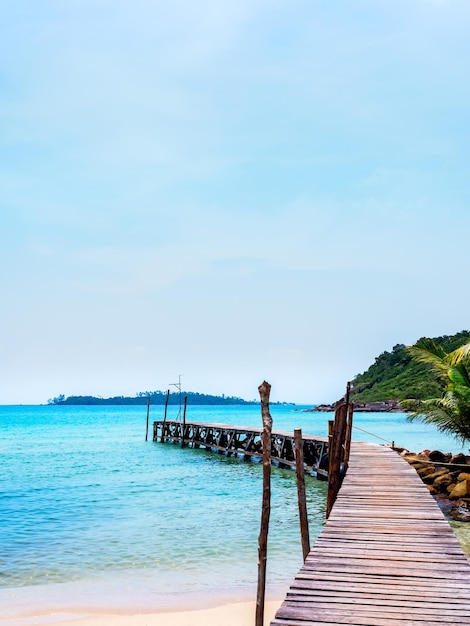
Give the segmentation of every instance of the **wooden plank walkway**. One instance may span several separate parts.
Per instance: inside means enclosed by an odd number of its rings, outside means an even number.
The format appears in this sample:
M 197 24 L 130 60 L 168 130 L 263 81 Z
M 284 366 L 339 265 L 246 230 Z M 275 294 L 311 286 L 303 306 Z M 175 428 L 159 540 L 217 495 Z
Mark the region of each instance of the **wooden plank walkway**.
M 228 455 L 242 456 L 246 461 L 250 458 L 262 459 L 262 429 L 216 423 L 194 422 L 183 422 L 179 420 L 155 420 L 153 427 L 153 441 L 170 442 L 194 448 L 203 448 Z M 327 449 L 328 437 L 303 434 L 303 452 L 306 469 L 313 471 L 322 477 L 326 478 L 328 473 L 321 465 L 321 460 Z M 282 467 L 296 467 L 295 457 L 294 438 L 293 433 L 274 430 L 272 434 L 271 457 L 272 462 Z
M 470 566 L 451 528 L 434 500 L 412 467 L 391 449 L 373 444 L 352 443 L 350 465 L 332 512 L 305 563 L 297 575 L 271 626 L 343 625 L 372 626 L 426 626 L 470 624 Z

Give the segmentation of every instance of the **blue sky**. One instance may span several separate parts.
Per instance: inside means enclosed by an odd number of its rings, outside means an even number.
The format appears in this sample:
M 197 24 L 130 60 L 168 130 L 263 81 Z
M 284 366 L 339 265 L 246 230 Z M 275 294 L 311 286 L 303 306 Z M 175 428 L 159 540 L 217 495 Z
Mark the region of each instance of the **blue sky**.
M 181 375 L 184 389 L 254 398 L 263 379 L 272 383 L 272 400 L 312 403 L 338 399 L 352 376 L 365 370 L 379 353 L 423 336 L 448 335 L 469 327 L 468 259 L 469 203 L 470 5 L 467 0 L 307 0 L 174 1 L 118 0 L 0 1 L 0 248 L 2 272 L 0 403 L 41 403 L 58 394 L 133 395 L 139 391 L 165 389 Z

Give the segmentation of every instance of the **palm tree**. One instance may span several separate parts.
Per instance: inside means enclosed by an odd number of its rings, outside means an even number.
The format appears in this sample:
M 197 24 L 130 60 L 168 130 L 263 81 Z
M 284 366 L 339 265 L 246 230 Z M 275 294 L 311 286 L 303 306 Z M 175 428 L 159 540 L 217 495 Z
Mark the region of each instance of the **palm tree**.
M 401 403 L 405 408 L 413 410 L 408 416 L 409 421 L 417 419 L 425 423 L 434 425 L 439 430 L 444 433 L 455 437 L 463 443 L 470 440 L 470 342 L 448 353 L 431 339 L 422 338 L 415 345 L 407 348 L 408 353 L 418 362 L 429 364 L 437 375 L 444 383 L 445 387 L 442 397 L 422 400 L 406 400 Z

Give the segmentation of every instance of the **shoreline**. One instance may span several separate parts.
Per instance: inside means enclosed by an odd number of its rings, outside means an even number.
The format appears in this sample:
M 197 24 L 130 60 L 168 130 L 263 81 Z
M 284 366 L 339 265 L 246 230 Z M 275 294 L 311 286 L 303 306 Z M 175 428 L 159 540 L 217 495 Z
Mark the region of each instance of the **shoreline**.
M 226 626 L 252 626 L 255 618 L 256 604 L 255 600 L 245 601 L 218 603 L 214 606 L 171 611 L 120 613 L 79 610 L 72 612 L 52 612 L 45 614 L 0 618 L 0 625 L 5 626 L 129 626 L 130 622 L 134 626 L 217 626 L 222 623 Z M 264 625 L 268 626 L 282 602 L 283 599 L 270 599 L 265 601 Z

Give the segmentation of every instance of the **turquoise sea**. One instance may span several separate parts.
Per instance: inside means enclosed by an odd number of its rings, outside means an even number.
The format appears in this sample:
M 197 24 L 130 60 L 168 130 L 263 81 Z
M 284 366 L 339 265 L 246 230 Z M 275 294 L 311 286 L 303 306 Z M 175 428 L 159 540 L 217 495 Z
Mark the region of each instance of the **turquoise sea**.
M 0 467 L 0 623 L 15 625 L 41 624 L 39 614 L 114 611 L 131 613 L 188 607 L 204 607 L 219 601 L 255 599 L 257 577 L 257 544 L 261 510 L 262 468 L 259 463 L 245 462 L 199 450 L 184 449 L 170 444 L 153 443 L 151 427 L 145 442 L 146 406 L 4 406 L 0 408 L 1 452 Z M 294 471 L 273 469 L 272 504 L 268 562 L 268 596 L 281 597 L 302 563 Z M 403 414 L 355 414 L 354 440 L 381 442 L 390 441 L 414 451 L 438 448 L 444 451 L 463 451 L 459 444 L 418 423 L 408 424 Z M 331 414 L 303 412 L 302 407 L 272 405 L 273 428 L 290 431 L 299 426 L 307 434 L 325 435 Z M 218 406 L 214 407 L 188 407 L 187 420 L 223 423 L 261 427 L 260 409 L 256 406 Z M 309 476 L 307 486 L 311 541 L 323 527 L 326 485 Z M 163 418 L 163 407 L 151 406 L 151 420 Z M 170 407 L 168 418 L 176 418 L 176 408 Z

